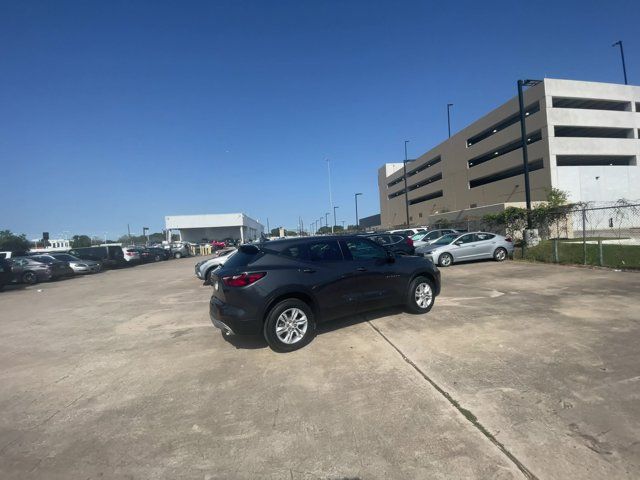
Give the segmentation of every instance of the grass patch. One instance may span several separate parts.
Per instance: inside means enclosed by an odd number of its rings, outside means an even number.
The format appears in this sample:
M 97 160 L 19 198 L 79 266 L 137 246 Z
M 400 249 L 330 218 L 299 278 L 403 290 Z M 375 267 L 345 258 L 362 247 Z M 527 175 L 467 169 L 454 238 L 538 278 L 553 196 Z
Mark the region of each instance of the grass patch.
M 582 241 L 558 241 L 558 259 L 555 258 L 553 240 L 541 241 L 537 246 L 526 248 L 522 256 L 522 249 L 516 249 L 515 258 L 548 263 L 575 264 L 584 264 L 584 253 Z M 592 244 L 586 243 L 586 264 L 590 265 L 617 268 L 640 268 L 640 245 L 616 245 L 602 244 L 602 263 L 600 259 L 600 249 L 598 244 Z

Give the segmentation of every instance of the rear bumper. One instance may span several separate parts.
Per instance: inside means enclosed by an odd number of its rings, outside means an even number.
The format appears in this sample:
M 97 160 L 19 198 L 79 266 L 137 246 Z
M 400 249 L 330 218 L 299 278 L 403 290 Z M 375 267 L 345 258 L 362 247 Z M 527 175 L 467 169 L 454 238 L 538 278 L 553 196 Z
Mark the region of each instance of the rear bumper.
M 228 304 L 212 296 L 210 302 L 209 314 L 213 325 L 218 328 L 229 334 L 244 335 L 256 335 L 262 333 L 262 321 L 250 313 L 240 308 Z

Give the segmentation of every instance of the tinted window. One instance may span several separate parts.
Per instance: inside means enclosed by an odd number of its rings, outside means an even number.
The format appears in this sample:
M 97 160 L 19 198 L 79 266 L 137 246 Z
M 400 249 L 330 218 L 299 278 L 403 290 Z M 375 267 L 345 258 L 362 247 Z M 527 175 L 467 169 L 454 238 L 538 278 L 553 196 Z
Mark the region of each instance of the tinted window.
M 281 251 L 280 254 L 289 257 L 297 259 L 299 259 L 303 257 L 303 246 L 299 244 L 295 245 L 293 245 L 286 248 Z
M 460 242 L 464 244 L 473 242 L 474 240 L 475 242 L 475 235 L 473 234 L 467 234 L 465 235 L 464 235 L 457 240 L 457 242 Z
M 346 245 L 354 260 L 360 260 L 383 259 L 387 258 L 387 253 L 385 249 L 376 245 L 373 243 L 364 239 L 351 239 L 345 241 Z
M 309 249 L 310 259 L 313 261 L 338 261 L 343 260 L 342 254 L 339 248 L 337 241 L 318 241 L 309 244 Z
M 42 263 L 50 264 L 54 262 L 55 262 L 55 260 L 49 257 L 39 256 L 35 257 L 33 257 L 33 259 Z
M 442 236 L 442 233 L 438 231 L 433 231 L 428 234 L 427 233 L 426 239 L 429 240 L 434 240 Z
M 433 243 L 433 245 L 448 245 L 453 241 L 459 236 L 456 234 L 449 234 L 451 235 L 446 235 L 440 238 Z
M 495 235 L 486 233 L 477 233 L 476 235 L 476 239 L 479 241 L 489 240 L 495 237 Z
M 404 237 L 403 237 L 400 235 L 395 235 L 391 236 L 391 242 L 389 243 L 395 244 L 400 243 L 404 241 Z
M 261 251 L 254 247 L 244 247 L 237 250 L 235 254 L 229 257 L 229 258 L 224 265 L 225 269 L 230 268 L 234 268 L 243 267 L 248 265 L 259 258 L 261 255 Z

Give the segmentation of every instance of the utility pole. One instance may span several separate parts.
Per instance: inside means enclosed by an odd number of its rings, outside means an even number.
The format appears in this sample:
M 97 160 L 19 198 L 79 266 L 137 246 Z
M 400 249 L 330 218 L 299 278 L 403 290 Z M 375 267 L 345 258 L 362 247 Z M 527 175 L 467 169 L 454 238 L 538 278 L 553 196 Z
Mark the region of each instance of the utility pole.
M 269 219 L 268 217 L 266 218 L 267 224 L 267 235 L 271 236 L 271 232 L 269 223 Z
M 452 103 L 448 103 L 447 106 L 447 111 L 448 129 L 448 136 L 450 139 L 451 135 L 451 130 L 450 113 L 450 109 L 453 105 Z
M 524 104 L 523 91 L 523 86 L 533 86 L 542 82 L 539 80 L 518 80 L 517 84 L 518 90 L 519 108 L 521 132 L 521 143 L 523 159 L 524 180 L 525 186 L 525 195 L 527 214 L 527 229 L 532 230 L 531 211 L 531 199 L 529 175 L 528 148 L 526 130 L 526 117 Z
M 329 182 L 329 193 L 330 207 L 333 208 L 332 193 L 331 171 L 330 168 L 330 159 L 327 159 L 328 178 Z M 334 229 L 332 225 L 331 230 L 331 232 L 334 233 Z
M 404 140 L 405 155 L 405 159 L 403 163 L 404 182 L 405 192 L 405 197 L 406 219 L 406 224 L 408 228 L 410 226 L 409 209 L 409 204 L 408 193 L 409 193 L 407 185 L 407 171 L 406 166 L 408 161 L 407 146 L 408 140 Z
M 131 244 L 131 237 L 130 226 L 131 225 L 127 224 L 128 233 L 129 241 L 130 246 Z
M 620 50 L 621 57 L 623 70 L 624 80 L 625 85 L 629 85 L 628 84 L 626 69 L 625 58 L 624 54 L 623 45 L 621 40 L 619 40 L 612 45 L 612 47 L 619 46 Z
M 362 193 L 356 193 L 354 194 L 355 200 L 355 206 L 356 222 L 355 226 L 357 231 L 359 230 L 359 226 L 358 209 L 358 196 L 363 195 Z
M 333 206 L 333 215 L 334 223 L 333 221 L 332 233 L 334 233 L 334 230 L 337 225 L 336 220 L 336 209 L 340 207 L 338 206 Z

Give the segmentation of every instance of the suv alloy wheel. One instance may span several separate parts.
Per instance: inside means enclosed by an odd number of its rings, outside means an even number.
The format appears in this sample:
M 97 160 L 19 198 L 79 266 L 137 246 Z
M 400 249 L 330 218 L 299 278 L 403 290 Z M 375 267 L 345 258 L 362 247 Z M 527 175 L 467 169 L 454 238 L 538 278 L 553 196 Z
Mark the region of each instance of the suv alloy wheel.
M 267 342 L 272 349 L 278 352 L 289 352 L 301 348 L 310 342 L 315 332 L 315 323 L 313 313 L 310 307 L 303 301 L 294 298 L 281 301 L 272 308 L 266 318 L 264 326 L 264 336 Z

